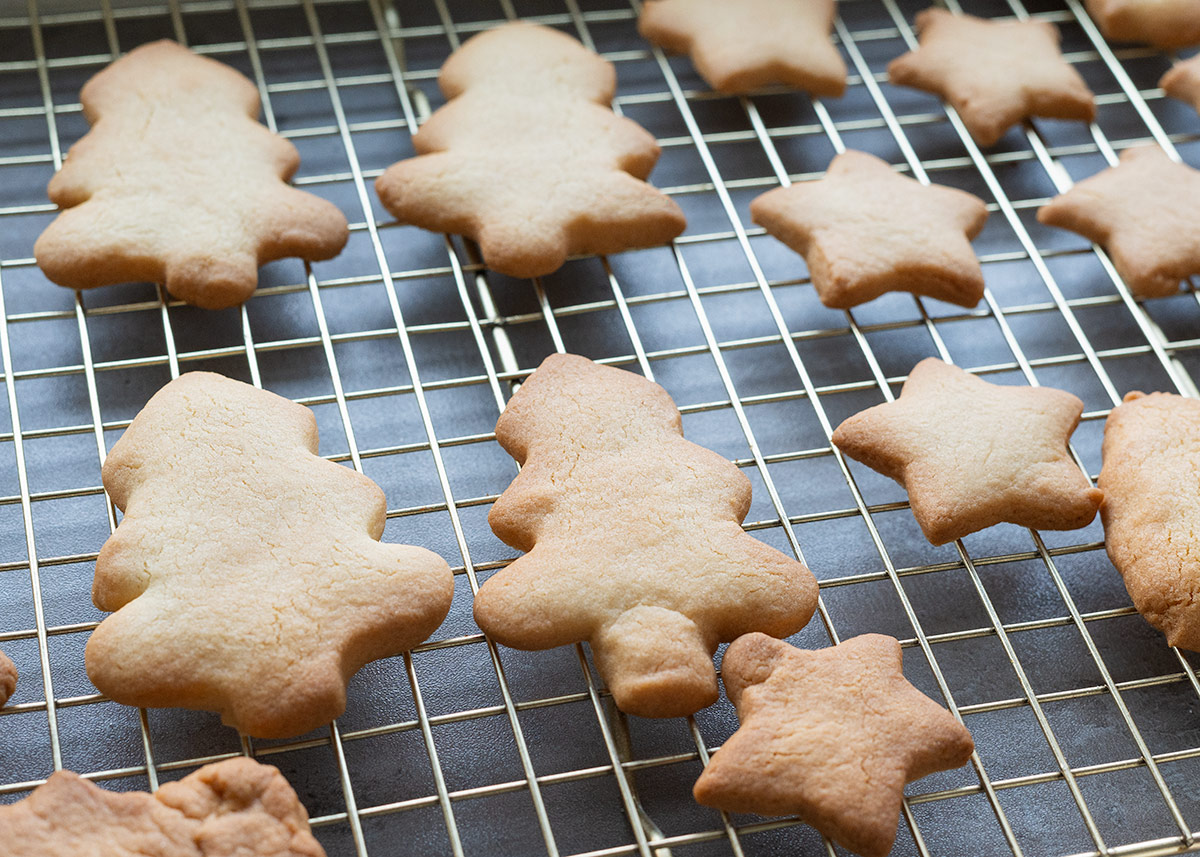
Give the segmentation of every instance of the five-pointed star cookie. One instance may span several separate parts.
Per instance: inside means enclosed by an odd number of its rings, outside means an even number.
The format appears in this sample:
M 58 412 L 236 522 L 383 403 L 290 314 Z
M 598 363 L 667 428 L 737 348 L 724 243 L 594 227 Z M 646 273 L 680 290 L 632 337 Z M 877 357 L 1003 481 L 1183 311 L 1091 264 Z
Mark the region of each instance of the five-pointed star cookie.
M 832 442 L 846 455 L 899 482 L 907 489 L 913 514 L 928 540 L 938 546 L 1001 522 L 1039 529 L 1074 529 L 1091 523 L 1103 497 L 1074 463 L 1066 445 L 1082 414 L 1083 403 L 1070 393 L 1052 388 L 994 385 L 933 357 L 914 366 L 897 400 L 870 408 L 845 420 L 834 432 Z
M 1128 41 L 1148 43 L 1162 49 L 1172 49 L 1200 42 L 1200 0 L 1086 0 L 1087 11 L 1096 21 L 1105 37 L 1114 41 Z
M 1159 84 L 1169 96 L 1191 104 L 1196 110 L 1200 112 L 1200 53 L 1188 59 L 1175 64 L 1162 78 Z
M 981 200 L 965 191 L 939 186 L 925 186 L 894 171 L 886 162 L 864 152 L 848 151 L 833 159 L 823 179 L 771 190 L 751 202 L 753 220 L 806 258 L 813 284 L 824 306 L 846 309 L 873 299 L 889 291 L 908 291 L 968 307 L 975 306 L 985 291 L 982 271 L 970 243 L 987 221 L 987 208 Z
M 1200 171 L 1171 160 L 1161 149 L 1152 145 L 1125 150 L 1119 164 L 1081 182 L 1037 211 L 1040 222 L 1074 231 L 1105 247 L 1118 273 L 1136 296 L 1159 297 L 1176 294 L 1183 279 L 1200 273 Z
M 895 837 L 905 783 L 938 771 L 959 767 L 969 760 L 974 745 L 968 730 L 947 711 L 913 687 L 903 676 L 901 649 L 895 638 L 873 634 L 859 636 L 829 649 L 802 651 L 762 633 L 743 635 L 728 648 L 722 667 L 723 681 L 742 725 L 713 757 L 693 789 L 699 803 L 729 811 L 773 815 L 796 814 L 832 840 L 866 857 L 882 857 L 890 851 Z
M 967 15 L 957 15 L 933 7 L 917 14 L 916 21 L 920 36 L 920 48 L 891 61 L 888 68 L 890 82 L 936 93 L 951 103 L 978 144 L 988 146 L 996 143 L 1011 126 L 1031 116 L 1090 121 L 1095 118 L 1095 98 L 1078 73 L 1063 59 L 1059 48 L 1060 34 L 1054 25 L 1043 21 L 990 21 Z
M 638 29 L 645 38 L 671 52 L 689 53 L 698 72 L 710 85 L 721 92 L 742 93 L 773 83 L 785 84 L 821 96 L 841 96 L 846 86 L 846 65 L 829 38 L 835 14 L 834 0 L 650 0 L 643 6 Z

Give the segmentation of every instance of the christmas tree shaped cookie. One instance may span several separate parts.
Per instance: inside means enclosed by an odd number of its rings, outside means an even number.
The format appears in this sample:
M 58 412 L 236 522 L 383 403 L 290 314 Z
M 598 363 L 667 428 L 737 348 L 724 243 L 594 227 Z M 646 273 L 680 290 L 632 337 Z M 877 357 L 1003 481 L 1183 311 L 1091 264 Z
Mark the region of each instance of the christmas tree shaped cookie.
M 504 274 L 521 277 L 541 276 L 558 269 L 570 254 L 611 253 L 665 243 L 683 231 L 686 219 L 674 201 L 644 182 L 656 162 L 660 151 L 653 137 L 632 121 L 615 115 L 608 107 L 616 86 L 613 66 L 563 33 L 541 26 L 514 22 L 472 37 L 444 63 L 438 81 L 449 102 L 426 122 L 412 140 L 418 156 L 392 165 L 375 183 L 382 203 L 398 220 L 436 231 L 466 235 L 479 243 L 486 265 Z
M 132 281 L 162 282 L 174 297 L 204 308 L 221 308 L 243 303 L 256 290 L 258 265 L 292 255 L 311 260 L 329 259 L 341 250 L 349 236 L 345 217 L 333 204 L 285 184 L 301 162 L 294 146 L 257 122 L 259 98 L 256 86 L 234 70 L 167 40 L 140 46 L 96 75 L 84 86 L 80 98 L 92 130 L 70 149 L 68 160 L 50 182 L 47 194 L 63 210 L 34 245 L 37 262 L 49 279 L 61 285 L 81 289 Z
M 94 630 L 86 650 L 87 673 L 98 689 L 122 704 L 156 707 L 173 706 L 219 711 L 226 723 L 256 737 L 289 737 L 327 723 L 344 709 L 347 680 L 366 662 L 410 649 L 430 635 L 448 612 L 454 581 L 445 561 L 425 549 L 379 542 L 385 519 L 384 493 L 362 474 L 317 457 L 317 430 L 312 412 L 281 397 L 211 373 L 188 373 L 161 389 L 134 420 L 104 463 L 102 482 L 125 517 L 98 557 L 92 599 L 101 610 L 117 611 Z
M 103 789 L 72 772 L 60 770 L 23 800 L 0 809 L 0 857 L 326 857 L 323 849 L 311 833 L 308 816 L 296 793 L 277 769 L 241 756 L 205 766 L 180 780 L 166 783 L 153 794 L 140 791 L 120 792 Z
M 680 413 L 664 389 L 636 374 L 601 366 L 574 354 L 550 356 L 512 398 L 497 425 L 497 440 L 524 468 L 492 508 L 488 521 L 501 540 L 528 553 L 488 580 L 475 598 L 475 617 L 481 628 L 501 644 L 529 650 L 589 640 L 598 668 L 621 710 L 649 717 L 683 716 L 715 702 L 718 692 L 711 657 L 718 644 L 753 630 L 783 637 L 802 629 L 815 609 L 818 587 L 806 567 L 745 533 L 739 525 L 749 510 L 752 489 L 747 478 L 728 460 L 683 438 Z

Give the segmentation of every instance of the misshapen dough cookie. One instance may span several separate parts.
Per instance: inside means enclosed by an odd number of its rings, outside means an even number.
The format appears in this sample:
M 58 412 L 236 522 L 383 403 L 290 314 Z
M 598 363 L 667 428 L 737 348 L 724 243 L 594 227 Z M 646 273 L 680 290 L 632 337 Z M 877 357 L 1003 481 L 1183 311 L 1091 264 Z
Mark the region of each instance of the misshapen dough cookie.
M 295 146 L 257 122 L 259 99 L 257 88 L 232 68 L 195 54 L 174 42 L 160 41 L 137 48 L 90 79 L 79 96 L 92 130 L 70 149 L 68 160 L 48 185 L 49 198 L 63 210 L 35 243 L 35 256 L 44 273 L 57 284 L 80 289 L 133 281 L 162 282 L 174 297 L 204 308 L 221 308 L 243 303 L 256 290 L 258 265 L 292 255 L 315 261 L 334 257 L 348 240 L 347 220 L 333 204 L 285 184 L 300 164 Z
M 777 82 L 821 96 L 840 96 L 845 92 L 846 65 L 829 38 L 835 15 L 835 0 L 649 0 L 643 6 L 639 21 L 639 31 L 647 40 L 675 53 L 689 53 L 698 72 L 714 89 L 729 93 L 743 93 Z
M 1067 444 L 1083 412 L 1083 402 L 1066 391 L 1043 387 L 993 385 L 939 359 L 929 358 L 914 366 L 897 400 L 870 408 L 845 420 L 834 432 L 832 442 L 846 455 L 899 482 L 907 489 L 913 514 L 929 542 L 940 545 L 1001 522 L 1039 529 L 1076 529 L 1093 521 L 1103 496 L 1071 459 Z
M 0 707 L 3 707 L 12 696 L 15 691 L 18 679 L 18 671 L 10 658 L 0 651 Z
M 1163 393 L 1145 394 L 1134 392 L 1112 411 L 1105 425 L 1102 470 L 1098 481 L 1106 496 L 1101 510 L 1107 553 L 1121 575 L 1136 607 L 1148 622 L 1166 634 L 1169 644 L 1200 652 L 1200 401 Z
M 1169 96 L 1191 104 L 1196 110 L 1200 112 L 1200 53 L 1188 59 L 1177 63 L 1162 77 L 1159 84 Z
M 547 27 L 516 22 L 473 36 L 444 63 L 438 82 L 449 102 L 433 114 L 412 139 L 418 156 L 392 165 L 375 183 L 381 201 L 398 220 L 435 231 L 466 235 L 478 242 L 486 264 L 496 271 L 519 278 L 551 274 L 572 254 L 604 254 L 663 244 L 678 235 L 687 224 L 681 210 L 670 198 L 644 182 L 659 157 L 659 148 L 650 133 L 608 109 L 617 83 L 613 66 L 569 36 Z
M 1082 181 L 1038 210 L 1038 221 L 1073 231 L 1104 247 L 1116 269 L 1132 293 L 1140 297 L 1164 297 L 1178 293 L 1181 281 L 1200 272 L 1200 171 L 1171 160 L 1159 147 L 1153 145 L 1131 148 L 1121 154 L 1119 164 Z
M 750 209 L 754 221 L 806 258 L 814 287 L 825 307 L 850 308 L 892 291 L 908 291 L 969 307 L 975 306 L 985 292 L 982 270 L 969 242 L 983 227 L 989 214 L 983 201 L 964 191 L 935 185 L 927 186 L 896 173 L 887 163 L 871 155 L 851 150 L 835 157 L 823 179 L 770 190 L 752 201 Z
M 86 649 L 87 673 L 97 688 L 122 704 L 155 707 L 173 706 L 218 711 L 226 723 L 256 737 L 289 737 L 326 724 L 344 710 L 348 678 L 367 662 L 410 649 L 434 631 L 448 612 L 453 590 L 452 575 L 444 559 L 425 549 L 379 542 L 385 524 L 385 499 L 379 487 L 357 472 L 317 457 L 317 427 L 312 411 L 278 396 L 211 373 L 188 373 L 167 385 L 149 401 L 114 447 L 103 466 L 103 485 L 125 516 L 97 559 L 92 599 L 101 610 L 116 611 L 93 632 Z
M 1116 41 L 1145 42 L 1161 49 L 1172 49 L 1200 43 L 1200 0 L 1086 0 L 1086 7 L 1106 38 Z
M 206 766 L 178 781 L 165 784 L 156 792 L 114 792 L 103 789 L 69 771 L 57 771 L 25 800 L 0 808 L 0 857 L 207 857 L 325 857 L 325 852 L 311 834 L 307 814 L 290 785 L 277 769 L 246 758 L 237 758 Z
M 479 626 L 501 644 L 523 649 L 540 649 L 589 640 L 598 668 L 621 710 L 650 717 L 683 716 L 713 703 L 719 694 L 711 656 L 719 643 L 754 629 L 783 637 L 804 627 L 817 605 L 817 583 L 806 567 L 743 532 L 740 524 L 749 510 L 752 489 L 747 478 L 728 460 L 683 438 L 680 413 L 665 390 L 637 374 L 601 366 L 575 355 L 553 355 L 546 360 L 512 398 L 496 426 L 497 440 L 524 468 L 491 509 L 488 521 L 501 540 L 528 553 L 488 580 L 476 596 L 474 611 Z
M 1093 121 L 1096 109 L 1093 95 L 1078 72 L 1064 60 L 1059 49 L 1060 35 L 1055 25 L 1044 21 L 993 21 L 932 8 L 918 14 L 916 20 L 921 47 L 894 60 L 887 66 L 890 82 L 939 94 L 955 108 L 974 140 L 985 147 L 995 144 L 1012 125 L 1032 116 Z
M 873 634 L 856 637 L 831 648 L 815 651 L 801 650 L 762 634 L 749 634 L 732 643 L 722 663 L 722 677 L 741 724 L 736 733 L 716 752 L 693 789 L 699 803 L 728 811 L 776 815 L 795 814 L 833 840 L 864 857 L 885 857 L 894 843 L 905 784 L 937 771 L 966 765 L 974 748 L 969 731 L 949 712 L 914 688 L 903 676 L 901 648 L 895 638 Z

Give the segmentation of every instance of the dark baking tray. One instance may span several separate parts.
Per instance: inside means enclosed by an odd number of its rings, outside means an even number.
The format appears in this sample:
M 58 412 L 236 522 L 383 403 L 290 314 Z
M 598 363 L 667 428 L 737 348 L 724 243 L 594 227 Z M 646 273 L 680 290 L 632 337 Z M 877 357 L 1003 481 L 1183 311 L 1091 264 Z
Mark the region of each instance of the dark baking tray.
M 511 384 L 559 347 L 653 375 L 682 406 L 687 436 L 738 461 L 755 485 L 750 531 L 786 552 L 797 544 L 823 586 L 823 613 L 793 641 L 809 648 L 870 630 L 900 637 L 910 680 L 960 712 L 979 744 L 978 764 L 912 784 L 895 854 L 1172 854 L 1188 850 L 1200 821 L 1200 689 L 1192 665 L 1137 616 L 1102 548 L 1101 527 L 1042 535 L 1004 525 L 937 549 L 922 539 L 898 486 L 852 463 L 849 480 L 828 446 L 828 428 L 897 387 L 916 360 L 940 353 L 994 381 L 1062 386 L 1087 403 L 1073 447 L 1094 476 L 1105 413 L 1129 389 L 1195 391 L 1200 303 L 1190 287 L 1175 297 L 1137 304 L 1081 238 L 1036 224 L 1035 208 L 1069 181 L 1095 173 L 1122 147 L 1159 140 L 1200 166 L 1200 117 L 1156 88 L 1171 58 L 1142 48 L 1109 51 L 1074 0 L 978 0 L 965 11 L 991 16 L 1032 14 L 1061 25 L 1066 53 L 1100 96 L 1097 124 L 1039 121 L 981 154 L 933 97 L 886 84 L 885 63 L 906 49 L 919 0 L 842 0 L 838 36 L 853 75 L 845 98 L 823 102 L 775 89 L 745 99 L 712 95 L 683 58 L 663 58 L 636 36 L 635 10 L 621 0 L 510 0 L 388 4 L 385 0 L 55 0 L 0 2 L 0 366 L 0 642 L 22 669 L 20 690 L 0 715 L 0 800 L 18 800 L 60 764 L 118 789 L 146 789 L 228 754 L 250 752 L 287 773 L 330 855 L 587 855 L 830 854 L 827 844 L 796 820 L 721 816 L 690 799 L 703 753 L 724 741 L 737 722 L 726 700 L 688 720 L 655 721 L 617 716 L 582 648 L 530 653 L 491 649 L 471 620 L 471 589 L 513 556 L 486 528 L 487 508 L 516 472 L 490 433 Z M 351 683 L 348 710 L 335 727 L 285 742 L 246 741 L 205 712 L 125 709 L 98 696 L 83 672 L 83 645 L 100 614 L 89 601 L 93 559 L 115 520 L 98 482 L 101 452 L 173 372 L 205 368 L 254 382 L 314 407 L 324 455 L 366 472 L 388 493 L 388 539 L 433 547 L 457 568 L 457 596 L 447 623 L 413 655 L 370 664 Z M 33 240 L 54 214 L 43 190 L 67 146 L 85 132 L 77 91 L 116 52 L 159 37 L 176 37 L 250 75 L 268 99 L 265 117 L 301 149 L 300 185 L 341 205 L 354 229 L 345 253 L 309 269 L 294 260 L 269 265 L 245 309 L 211 313 L 168 302 L 149 284 L 76 294 L 49 284 L 31 262 Z M 514 15 L 560 27 L 600 49 L 619 69 L 617 109 L 651 129 L 664 148 L 654 179 L 685 207 L 690 227 L 675 246 L 574 261 L 538 283 L 483 272 L 470 245 L 389 222 L 369 185 L 384 166 L 411 154 L 410 129 L 440 103 L 435 71 L 461 39 Z M 746 205 L 766 188 L 819 175 L 841 144 L 984 196 L 994 213 L 978 242 L 990 298 L 973 311 L 894 294 L 845 314 L 819 305 L 800 259 L 751 224 Z

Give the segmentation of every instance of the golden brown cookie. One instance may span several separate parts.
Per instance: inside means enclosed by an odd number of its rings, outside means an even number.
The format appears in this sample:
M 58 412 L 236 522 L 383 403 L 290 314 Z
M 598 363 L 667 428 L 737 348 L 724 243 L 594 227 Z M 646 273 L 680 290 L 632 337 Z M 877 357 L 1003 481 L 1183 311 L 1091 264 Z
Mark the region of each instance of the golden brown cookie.
M 983 273 L 970 244 L 989 216 L 983 201 L 964 191 L 935 185 L 925 186 L 894 171 L 887 163 L 867 153 L 849 150 L 833 159 L 823 179 L 774 189 L 752 200 L 750 211 L 755 222 L 805 257 L 814 286 L 824 306 L 839 308 L 853 307 L 891 291 L 908 291 L 969 307 L 975 306 L 984 293 Z
M 1095 118 L 1095 98 L 1079 74 L 1064 60 L 1059 49 L 1060 36 L 1056 26 L 1044 21 L 992 21 L 932 7 L 916 15 L 921 47 L 894 60 L 887 66 L 890 82 L 939 94 L 955 108 L 974 140 L 985 147 L 995 144 L 1011 126 L 1033 116 L 1091 121 Z
M 387 507 L 382 490 L 363 475 L 317 456 L 317 427 L 312 411 L 283 398 L 215 374 L 186 373 L 159 391 L 133 421 L 103 464 L 103 484 L 125 518 L 99 553 L 92 596 L 98 608 L 114 612 L 93 632 L 86 649 L 87 673 L 98 689 L 122 704 L 155 707 L 171 706 L 219 711 L 225 723 L 255 737 L 289 737 L 323 725 L 345 710 L 347 680 L 365 663 L 410 649 L 430 635 L 446 615 L 453 592 L 453 577 L 444 559 L 422 548 L 380 543 Z
M 449 102 L 432 115 L 412 140 L 418 156 L 392 165 L 375 183 L 382 203 L 400 221 L 436 231 L 467 235 L 478 242 L 487 266 L 517 278 L 545 275 L 559 268 L 570 254 L 605 254 L 666 243 L 683 231 L 687 221 L 676 203 L 644 181 L 659 158 L 659 148 L 650 133 L 608 109 L 616 84 L 612 65 L 565 34 L 543 26 L 513 22 L 472 37 L 444 63 L 438 82 Z
M 1088 12 L 1096 22 L 1106 38 L 1115 41 L 1145 42 L 1161 49 L 1172 49 L 1200 43 L 1200 0 L 1085 0 Z
M 690 54 L 698 72 L 714 89 L 729 93 L 744 93 L 777 82 L 820 96 L 842 96 L 846 86 L 846 65 L 829 39 L 835 15 L 834 0 L 663 0 L 649 0 L 643 5 L 639 20 L 640 35 L 669 51 Z
M 663 388 L 636 374 L 598 365 L 578 355 L 550 355 L 512 398 L 497 424 L 497 440 L 524 468 L 491 509 L 488 523 L 505 543 L 528 552 L 486 582 L 475 599 L 474 612 L 478 625 L 498 642 L 519 649 L 535 650 L 589 640 L 598 669 L 622 711 L 649 717 L 683 716 L 713 703 L 719 694 L 711 656 L 718 645 L 752 629 L 784 637 L 804 627 L 816 607 L 817 585 L 808 568 L 746 534 L 739 525 L 749 510 L 752 489 L 747 478 L 728 460 L 683 438 L 679 411 Z
M 1073 231 L 1104 247 L 1116 269 L 1133 294 L 1142 297 L 1161 297 L 1176 294 L 1183 279 L 1200 273 L 1200 193 L 1200 171 L 1171 160 L 1159 147 L 1153 145 L 1131 148 L 1122 153 L 1119 164 L 1082 181 L 1038 210 L 1038 221 Z
M 5 655 L 3 651 L 0 651 L 0 707 L 3 707 L 12 696 L 15 691 L 19 676 L 16 668 L 11 659 Z
M 1039 529 L 1075 529 L 1093 521 L 1102 498 L 1070 456 L 1067 443 L 1083 412 L 1083 402 L 1066 391 L 1043 387 L 993 385 L 934 357 L 919 362 L 908 377 L 897 400 L 870 408 L 845 420 L 834 432 L 832 442 L 846 455 L 897 481 L 907 489 L 913 514 L 928 540 L 938 546 L 1001 522 Z
M 1108 555 L 1123 578 L 1135 606 L 1148 622 L 1165 633 L 1169 644 L 1200 652 L 1200 481 L 1200 401 L 1164 393 L 1133 393 L 1111 412 L 1105 426 L 1102 470 L 1098 481 L 1105 494 L 1101 512 Z
M 44 273 L 57 284 L 79 289 L 140 280 L 164 283 L 171 295 L 194 305 L 215 309 L 243 303 L 256 290 L 258 265 L 292 255 L 315 261 L 336 256 L 348 240 L 347 220 L 333 204 L 285 184 L 300 164 L 296 147 L 258 123 L 259 99 L 257 88 L 237 71 L 167 40 L 138 47 L 90 79 L 79 96 L 92 130 L 70 148 L 68 160 L 48 185 L 49 198 L 63 210 L 35 243 L 35 256 Z
M 0 857 L 325 857 L 325 853 L 310 831 L 307 813 L 289 784 L 276 768 L 245 758 L 235 758 L 203 767 L 179 781 L 166 783 L 155 793 L 106 791 L 70 771 L 58 771 L 26 799 L 11 805 L 0 805 Z
M 1200 53 L 1188 59 L 1178 62 L 1162 77 L 1159 84 L 1169 96 L 1191 104 L 1196 110 L 1200 112 Z
M 874 634 L 856 637 L 833 647 L 815 651 L 801 650 L 760 633 L 742 636 L 729 647 L 722 663 L 722 678 L 742 725 L 712 758 L 695 785 L 693 794 L 699 803 L 728 811 L 776 815 L 795 814 L 832 840 L 864 857 L 883 857 L 890 852 L 895 837 L 905 784 L 934 772 L 966 765 L 975 746 L 967 729 L 946 710 L 917 690 L 903 677 L 901 648 L 895 638 Z

